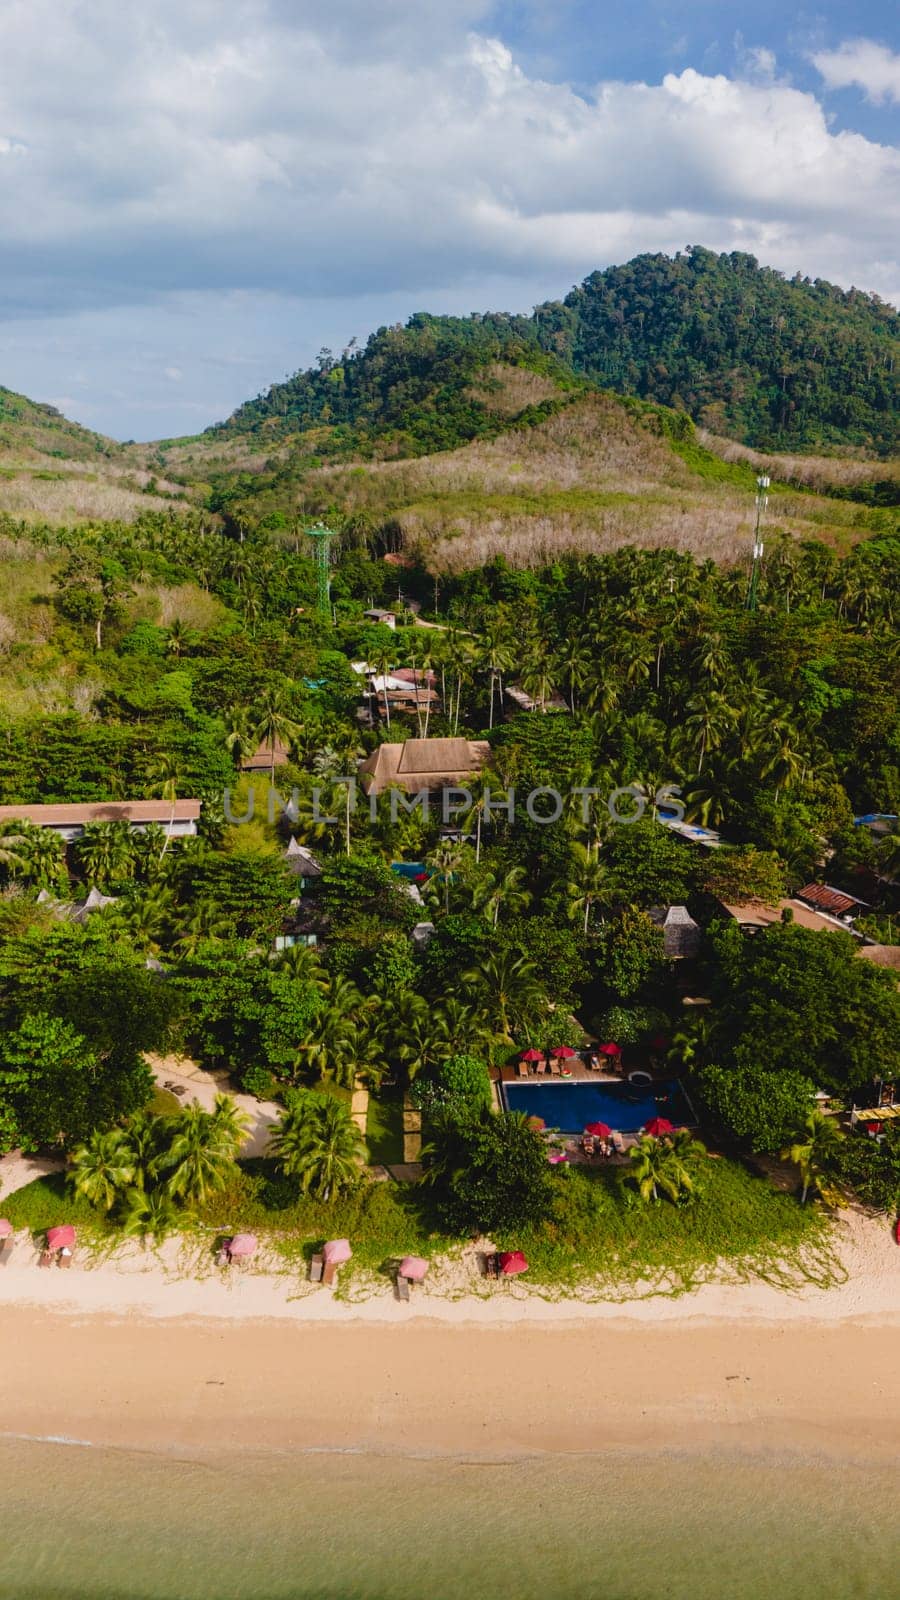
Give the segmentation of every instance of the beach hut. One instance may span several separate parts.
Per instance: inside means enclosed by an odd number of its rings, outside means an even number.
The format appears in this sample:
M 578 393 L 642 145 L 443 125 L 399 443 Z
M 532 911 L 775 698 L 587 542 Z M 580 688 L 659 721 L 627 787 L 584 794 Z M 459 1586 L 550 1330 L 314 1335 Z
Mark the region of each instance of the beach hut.
M 41 1265 L 49 1265 L 53 1258 L 57 1259 L 57 1264 L 62 1267 L 67 1267 L 71 1266 L 72 1252 L 75 1243 L 76 1235 L 74 1226 L 66 1224 L 50 1228 L 47 1233 L 47 1240 L 46 1249 L 42 1252 Z

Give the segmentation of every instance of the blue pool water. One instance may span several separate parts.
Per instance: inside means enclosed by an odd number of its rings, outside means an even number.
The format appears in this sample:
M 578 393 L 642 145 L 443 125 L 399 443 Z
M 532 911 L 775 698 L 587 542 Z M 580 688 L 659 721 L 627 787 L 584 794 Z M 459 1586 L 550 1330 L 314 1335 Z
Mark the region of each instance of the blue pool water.
M 625 1134 L 635 1132 L 654 1116 L 666 1117 L 677 1126 L 695 1124 L 696 1118 L 679 1082 L 675 1080 L 639 1088 L 627 1083 L 537 1079 L 504 1083 L 502 1087 L 507 1109 L 541 1117 L 547 1126 L 567 1132 L 581 1132 L 589 1122 L 602 1121 Z

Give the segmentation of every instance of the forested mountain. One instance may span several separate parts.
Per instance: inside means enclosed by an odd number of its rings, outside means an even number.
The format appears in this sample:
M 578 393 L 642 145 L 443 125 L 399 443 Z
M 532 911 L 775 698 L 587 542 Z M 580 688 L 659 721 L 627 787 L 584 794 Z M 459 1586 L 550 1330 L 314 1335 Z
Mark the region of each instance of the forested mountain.
M 897 446 L 900 393 L 900 319 L 896 310 L 873 296 L 796 275 L 790 281 L 745 253 L 721 255 L 696 247 L 673 258 L 644 254 L 626 265 L 593 274 L 562 303 L 542 305 L 534 312 L 541 343 L 596 380 L 619 391 L 649 397 L 683 411 L 717 431 L 761 447 L 854 444 L 888 453 Z
M 531 318 L 493 314 L 462 319 L 416 313 L 404 328 L 380 328 L 362 348 L 352 343 L 338 360 L 324 349 L 315 368 L 301 372 L 239 408 L 216 433 L 264 432 L 276 437 L 288 432 L 323 429 L 318 448 L 331 455 L 378 444 L 379 453 L 422 454 L 497 432 L 498 414 L 477 390 L 478 375 L 497 361 L 547 377 L 560 390 L 586 378 L 607 388 L 662 402 L 715 430 L 760 448 L 850 445 L 888 454 L 897 447 L 900 386 L 900 318 L 895 310 L 871 295 L 798 276 L 791 280 L 744 254 L 721 255 L 696 247 L 676 256 L 642 255 L 626 265 L 593 274 L 562 301 L 541 305 Z M 551 408 L 555 401 L 546 393 L 538 404 Z

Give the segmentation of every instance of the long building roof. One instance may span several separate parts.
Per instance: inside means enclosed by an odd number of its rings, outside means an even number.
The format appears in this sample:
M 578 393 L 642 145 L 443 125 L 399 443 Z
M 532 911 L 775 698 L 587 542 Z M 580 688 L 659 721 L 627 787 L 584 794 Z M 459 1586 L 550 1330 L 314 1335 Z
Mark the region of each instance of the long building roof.
M 201 800 L 184 798 L 174 802 L 163 800 L 113 801 L 85 803 L 63 803 L 0 806 L 0 821 L 26 821 L 39 826 L 84 826 L 99 822 L 125 821 L 131 824 L 145 825 L 151 823 L 187 822 L 199 819 L 201 808 Z

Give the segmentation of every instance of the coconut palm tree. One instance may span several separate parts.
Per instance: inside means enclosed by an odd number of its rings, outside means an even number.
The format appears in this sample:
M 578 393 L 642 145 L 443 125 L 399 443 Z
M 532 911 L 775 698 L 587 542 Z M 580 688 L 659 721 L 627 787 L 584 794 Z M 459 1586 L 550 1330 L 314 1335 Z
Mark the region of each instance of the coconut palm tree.
M 442 892 L 445 914 L 449 914 L 449 899 L 451 886 L 461 872 L 465 858 L 462 848 L 452 840 L 444 838 L 440 840 L 434 850 L 427 856 L 426 861 L 430 874 L 428 887 L 435 893 Z
M 86 1142 L 77 1147 L 71 1156 L 67 1178 L 75 1193 L 84 1198 L 91 1204 L 108 1212 L 134 1179 L 135 1167 L 132 1150 L 128 1140 L 121 1129 L 94 1131 Z
M 273 1131 L 270 1143 L 271 1153 L 285 1174 L 298 1179 L 301 1190 L 315 1198 L 328 1201 L 333 1194 L 354 1185 L 358 1179 L 364 1154 L 363 1136 L 350 1114 L 348 1105 L 327 1094 L 310 1092 L 303 1095 L 284 1115 Z
M 107 889 L 132 878 L 135 860 L 133 838 L 128 823 L 124 821 L 87 823 L 75 847 L 76 858 L 89 886 Z
M 177 792 L 182 783 L 183 773 L 179 758 L 170 750 L 161 754 L 151 767 L 148 774 L 150 792 L 170 803 L 170 816 L 160 852 L 160 861 L 164 858 L 172 838 L 177 802 Z
M 583 919 L 583 933 L 588 934 L 592 908 L 596 903 L 609 908 L 615 897 L 615 882 L 606 865 L 592 849 L 576 842 L 572 847 L 572 861 L 569 880 L 566 886 L 568 915 L 572 920 Z
M 170 1197 L 188 1204 L 203 1204 L 210 1194 L 224 1187 L 233 1168 L 235 1151 L 230 1130 L 225 1129 L 215 1115 L 196 1104 L 184 1108 L 177 1119 L 171 1119 L 173 1125 L 172 1136 L 167 1149 L 157 1159 L 157 1172 L 165 1175 L 165 1188 Z
M 11 876 L 24 875 L 27 861 L 27 839 L 24 830 L 25 824 L 14 822 L 0 823 L 0 866 L 4 867 Z
M 681 1130 L 667 1138 L 657 1138 L 644 1134 L 631 1151 L 631 1168 L 627 1176 L 635 1185 L 642 1201 L 658 1202 L 661 1193 L 674 1203 L 692 1198 L 696 1192 L 696 1176 L 698 1168 L 706 1158 L 706 1148 L 692 1138 L 688 1130 Z
M 232 931 L 232 924 L 229 918 L 221 912 L 216 901 L 210 896 L 205 896 L 195 902 L 189 916 L 179 924 L 181 928 L 175 947 L 180 957 L 189 958 L 194 956 L 201 945 L 209 941 L 226 939 Z
M 812 1110 L 805 1119 L 802 1134 L 797 1141 L 781 1153 L 782 1159 L 790 1160 L 798 1169 L 802 1184 L 801 1203 L 805 1204 L 810 1188 L 821 1180 L 837 1153 L 844 1136 L 834 1119 L 817 1110 Z
M 531 893 L 524 886 L 526 875 L 525 869 L 520 866 L 514 866 L 501 875 L 493 872 L 486 873 L 482 879 L 473 886 L 472 903 L 474 909 L 483 912 L 496 928 L 502 908 L 514 916 L 525 910 L 531 901 Z
M 225 745 L 237 770 L 241 768 L 243 761 L 254 754 L 258 741 L 254 736 L 254 732 L 249 713 L 245 707 L 237 705 L 229 708 L 224 712 L 225 733 Z
M 270 781 L 273 787 L 276 762 L 276 750 L 279 743 L 290 745 L 300 734 L 300 725 L 291 712 L 289 700 L 283 686 L 268 689 L 252 715 L 256 741 L 268 746 L 270 754 Z
M 147 1190 L 139 1185 L 126 1192 L 122 1226 L 123 1233 L 131 1237 L 142 1237 L 151 1236 L 159 1240 L 173 1231 L 179 1224 L 179 1211 L 172 1197 L 163 1189 Z
M 536 1015 L 546 1001 L 536 964 L 524 956 L 515 957 L 509 950 L 490 951 L 481 965 L 464 973 L 462 980 L 467 989 L 474 989 L 484 1012 L 503 1040 L 513 1042 L 513 1028 L 520 1028 Z
M 28 823 L 5 824 L 0 832 L 0 865 L 6 866 L 11 877 L 19 877 L 39 889 L 60 892 L 67 884 L 63 842 L 53 829 L 45 828 Z M 13 843 L 19 836 L 21 844 Z

